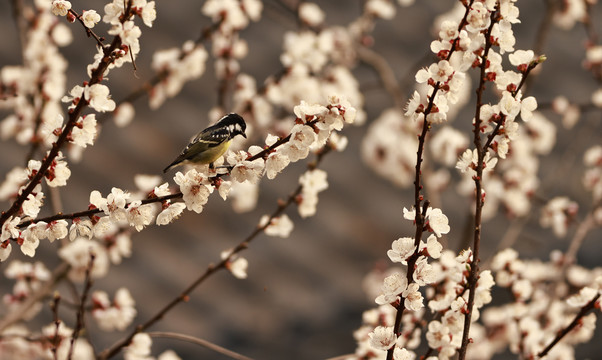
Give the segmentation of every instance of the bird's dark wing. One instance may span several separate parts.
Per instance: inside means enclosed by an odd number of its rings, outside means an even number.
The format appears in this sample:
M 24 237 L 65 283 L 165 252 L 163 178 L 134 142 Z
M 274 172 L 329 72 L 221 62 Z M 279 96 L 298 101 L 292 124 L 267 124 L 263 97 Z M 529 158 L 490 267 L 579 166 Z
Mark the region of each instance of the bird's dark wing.
M 172 167 L 186 160 L 193 160 L 199 157 L 202 153 L 208 149 L 215 147 L 230 139 L 230 134 L 228 129 L 219 127 L 216 125 L 209 127 L 199 133 L 182 151 L 178 157 L 169 165 L 164 169 L 164 173 Z
M 207 144 L 205 145 L 209 147 L 213 147 L 218 145 L 225 141 L 230 140 L 230 134 L 227 128 L 219 127 L 216 124 L 207 128 L 200 133 L 196 136 L 185 150 L 192 146 L 197 142 Z

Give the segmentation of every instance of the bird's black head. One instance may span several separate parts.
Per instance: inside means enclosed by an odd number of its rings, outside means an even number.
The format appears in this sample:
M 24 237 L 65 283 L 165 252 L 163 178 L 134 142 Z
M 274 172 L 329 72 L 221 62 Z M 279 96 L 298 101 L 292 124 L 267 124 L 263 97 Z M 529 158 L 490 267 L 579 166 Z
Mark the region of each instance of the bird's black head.
M 246 138 L 245 129 L 246 131 L 246 124 L 243 118 L 239 115 L 235 113 L 231 113 L 221 118 L 218 122 L 219 126 L 227 128 L 232 138 L 239 134 Z

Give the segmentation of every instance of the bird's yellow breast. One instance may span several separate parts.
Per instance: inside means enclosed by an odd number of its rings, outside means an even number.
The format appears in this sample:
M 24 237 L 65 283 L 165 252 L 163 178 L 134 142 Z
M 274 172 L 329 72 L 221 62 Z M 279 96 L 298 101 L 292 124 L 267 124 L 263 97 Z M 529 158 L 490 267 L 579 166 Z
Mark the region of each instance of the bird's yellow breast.
M 201 152 L 196 156 L 192 159 L 190 161 L 195 163 L 206 164 L 212 163 L 225 153 L 228 149 L 232 141 L 233 140 L 228 140 L 216 146 L 207 148 L 207 149 Z

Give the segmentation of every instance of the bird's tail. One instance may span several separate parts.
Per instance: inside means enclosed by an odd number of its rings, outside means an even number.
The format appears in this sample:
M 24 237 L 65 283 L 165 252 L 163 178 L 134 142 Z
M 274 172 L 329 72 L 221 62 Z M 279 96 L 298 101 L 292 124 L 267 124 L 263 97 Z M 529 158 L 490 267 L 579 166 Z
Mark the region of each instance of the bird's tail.
M 181 160 L 177 159 L 170 164 L 164 169 L 163 168 L 163 173 L 165 173 L 171 169 L 172 168 L 176 166 L 181 163 Z

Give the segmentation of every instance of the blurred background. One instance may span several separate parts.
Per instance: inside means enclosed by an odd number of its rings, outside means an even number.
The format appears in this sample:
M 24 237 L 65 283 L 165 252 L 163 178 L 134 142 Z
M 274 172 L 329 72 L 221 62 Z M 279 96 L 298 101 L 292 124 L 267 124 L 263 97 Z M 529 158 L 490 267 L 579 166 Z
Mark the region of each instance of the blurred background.
M 378 265 L 390 266 L 386 254 L 393 240 L 413 233 L 411 223 L 402 219 L 402 208 L 412 206 L 413 189 L 400 189 L 377 175 L 361 161 L 360 145 L 370 123 L 394 103 L 371 67 L 360 63 L 353 69 L 365 99 L 366 125 L 346 127 L 342 133 L 350 138 L 347 150 L 327 156 L 321 166 L 328 172 L 329 189 L 320 194 L 317 216 L 302 220 L 293 207 L 287 211 L 296 227 L 288 240 L 260 235 L 242 255 L 249 260 L 248 279 L 239 280 L 221 271 L 192 293 L 190 301 L 178 306 L 150 331 L 173 331 L 196 336 L 256 359 L 317 359 L 352 353 L 356 349 L 352 333 L 361 325 L 361 313 L 375 305 L 362 288 L 363 278 Z M 295 189 L 299 175 L 305 170 L 305 162 L 298 162 L 272 181 L 266 179 L 261 183 L 258 207 L 245 215 L 233 212 L 230 204 L 214 194 L 201 215 L 187 211 L 174 225 L 162 227 L 153 226 L 133 235 L 133 256 L 110 269 L 108 276 L 95 282 L 93 288 L 107 291 L 111 297 L 120 286 L 129 288 L 135 300 L 138 313 L 135 323 L 143 322 L 177 295 L 212 263 L 217 262 L 221 251 L 234 246 L 252 232 L 261 216 L 274 211 L 278 198 L 284 198 Z M 152 112 L 145 97 L 135 101 L 136 117 L 128 127 L 118 128 L 111 122 L 106 122 L 94 146 L 85 150 L 81 163 L 70 163 L 72 174 L 67 187 L 60 190 L 64 213 L 86 209 L 91 190 L 99 190 L 105 197 L 113 186 L 134 191 L 135 174 L 159 174 L 172 183 L 172 174 L 163 175 L 161 171 L 176 156 L 192 135 L 208 125 L 208 111 L 216 105 L 217 86 L 210 58 L 206 73 L 198 80 L 187 83 L 180 94 Z M 389 62 L 406 96 L 412 92 L 413 77 L 418 68 L 430 64 L 429 52 L 434 18 L 452 8 L 454 1 L 429 0 L 398 9 L 395 19 L 376 21 L 373 48 Z M 558 116 L 547 112 L 558 129 L 556 150 L 541 159 L 539 199 L 565 195 L 581 204 L 578 218 L 583 219 L 591 203 L 582 185 L 584 149 L 602 142 L 602 119 L 599 111 L 584 113 L 575 128 L 564 130 Z M 155 50 L 181 46 L 185 40 L 194 40 L 211 21 L 200 13 L 202 2 L 157 1 L 157 18 L 152 28 L 142 28 L 141 51 L 137 60 L 137 78 L 128 66 L 111 72 L 109 84 L 113 98 L 118 101 L 154 75 L 149 63 Z M 587 36 L 582 24 L 567 31 L 551 27 L 543 44 L 548 59 L 528 91 L 542 104 L 561 94 L 578 103 L 588 102 L 592 92 L 600 86 L 582 66 Z M 255 77 L 259 83 L 283 69 L 279 59 L 282 49 L 284 32 L 298 30 L 298 21 L 281 1 L 265 1 L 262 19 L 241 32 L 251 51 L 241 62 L 241 70 Z M 568 242 L 539 227 L 539 214 L 543 201 L 536 200 L 514 247 L 523 257 L 547 260 L 552 249 L 567 249 Z M 69 24 L 74 42 L 61 50 L 69 62 L 67 90 L 86 79 L 86 67 L 96 52 L 93 40 L 87 38 L 79 24 Z M 449 248 L 458 251 L 463 237 L 462 231 L 470 213 L 470 201 L 450 190 L 442 195 L 443 212 L 450 218 L 451 232 L 445 237 Z M 513 27 L 517 40 L 516 49 L 533 49 L 546 1 L 519 1 L 521 23 Z M 20 48 L 10 0 L 0 2 L 0 66 L 20 63 Z M 326 25 L 346 25 L 360 14 L 363 1 L 316 1 L 326 13 Z M 154 339 L 153 355 L 172 348 L 184 359 L 221 359 L 226 358 L 200 347 L 173 340 Z M 484 225 L 482 259 L 490 258 L 511 222 L 502 215 Z M 589 269 L 601 265 L 600 230 L 589 233 L 578 255 L 578 262 Z M 1 175 L 24 162 L 26 150 L 13 140 L 0 142 Z M 576 347 L 577 359 L 599 358 L 600 330 L 591 343 Z M 50 266 L 58 264 L 55 243 L 42 242 L 36 257 Z M 101 334 L 92 324 L 90 331 L 98 351 L 122 337 L 120 333 Z M 75 10 L 95 9 L 102 15 L 104 1 L 72 2 Z M 602 34 L 602 6 L 595 5 L 590 16 L 596 31 Z M 470 111 L 456 120 L 457 128 L 470 127 Z M 48 306 L 39 318 L 42 325 L 52 321 Z M 2 293 L 10 292 L 12 282 L 0 282 Z M 94 30 L 105 35 L 107 27 L 101 23 Z M 29 260 L 16 250 L 11 258 Z M 508 354 L 500 354 L 498 359 L 515 359 Z M 40 215 L 50 215 L 47 208 Z

